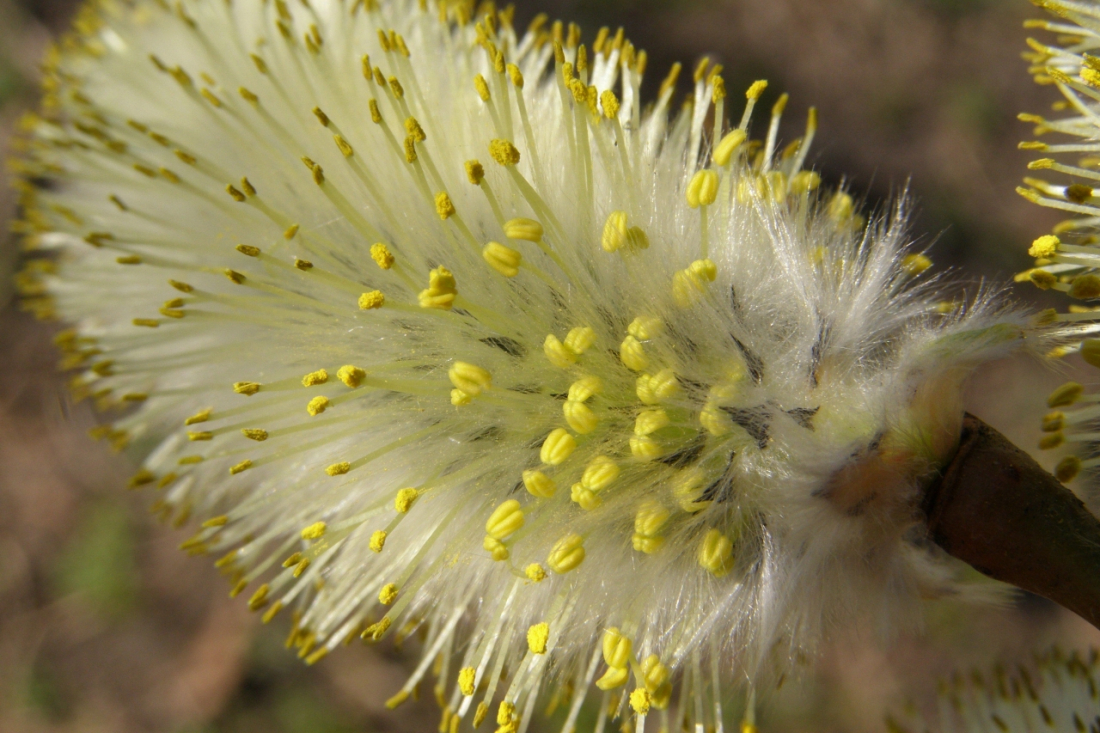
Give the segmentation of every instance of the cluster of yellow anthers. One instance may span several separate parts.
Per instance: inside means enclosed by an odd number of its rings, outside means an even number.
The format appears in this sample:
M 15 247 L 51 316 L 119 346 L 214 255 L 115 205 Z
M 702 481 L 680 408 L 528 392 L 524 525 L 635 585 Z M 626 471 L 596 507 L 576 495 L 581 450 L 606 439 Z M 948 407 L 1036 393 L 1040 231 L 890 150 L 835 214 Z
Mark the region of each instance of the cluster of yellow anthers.
M 823 194 L 819 176 L 803 168 L 817 122 L 811 109 L 805 137 L 781 149 L 776 135 L 787 96 L 777 99 L 763 140 L 750 139 L 750 118 L 767 85 L 752 84 L 738 124 L 730 126 L 721 68 L 699 62 L 686 103 L 669 119 L 680 67 L 675 65 L 646 113 L 638 97 L 647 56 L 606 28 L 586 47 L 578 28 L 538 19 L 517 35 L 510 12 L 464 2 L 99 0 L 46 60 L 42 113 L 27 118 L 18 161 L 30 261 L 21 282 L 29 308 L 73 323 L 58 339 L 75 393 L 114 413 L 96 433 L 143 462 L 131 485 L 158 488 L 155 511 L 181 525 L 193 514 L 206 520 L 184 549 L 222 555 L 216 563 L 267 622 L 286 607 L 294 617 L 288 644 L 312 664 L 343 643 L 423 632 L 423 659 L 390 705 L 407 699 L 431 670 L 446 732 L 482 722 L 496 701 L 501 732 L 525 728 L 541 695 L 566 707 L 564 730 L 572 729 L 593 686 L 601 693 L 598 730 L 612 717 L 634 718 L 639 732 L 653 709 L 686 725 L 722 727 L 722 685 L 775 673 L 854 609 L 903 622 L 925 597 L 951 587 L 947 574 L 911 529 L 920 482 L 952 449 L 962 417 L 961 383 L 969 367 L 1052 332 L 982 303 L 955 312 L 920 278 L 928 258 L 905 252 L 898 217 L 866 227 L 847 193 Z
M 1059 291 L 1082 303 L 1070 305 L 1066 314 L 1052 309 L 1037 316 L 1040 321 L 1071 326 L 1074 337 L 1071 343 L 1053 349 L 1055 358 L 1078 352 L 1087 363 L 1100 368 L 1100 327 L 1095 302 L 1100 296 L 1100 249 L 1097 245 L 1100 220 L 1100 200 L 1093 189 L 1100 178 L 1100 117 L 1100 4 L 1092 0 L 1065 2 L 1058 0 L 1032 0 L 1057 18 L 1053 20 L 1038 19 L 1025 22 L 1025 27 L 1058 33 L 1052 45 L 1028 38 L 1029 51 L 1023 57 L 1031 63 L 1031 72 L 1037 84 L 1056 86 L 1063 97 L 1052 106 L 1057 115 L 1052 120 L 1036 114 L 1020 114 L 1020 120 L 1035 124 L 1035 140 L 1022 142 L 1019 148 L 1045 154 L 1028 165 L 1029 169 L 1060 175 L 1059 183 L 1029 176 L 1018 192 L 1032 202 L 1076 215 L 1056 225 L 1052 233 L 1035 239 L 1028 252 L 1036 260 L 1033 268 L 1017 276 L 1017 281 L 1030 281 L 1040 288 Z M 1061 481 L 1070 482 L 1084 470 L 1100 466 L 1100 460 L 1093 454 L 1100 438 L 1095 425 L 1100 415 L 1100 395 L 1088 392 L 1078 383 L 1070 382 L 1059 387 L 1047 400 L 1052 411 L 1043 418 L 1041 449 L 1055 449 L 1068 444 L 1072 451 L 1058 463 L 1055 473 Z M 1079 139 L 1048 142 L 1044 138 L 1053 134 Z M 1070 156 L 1077 157 L 1073 163 L 1059 162 Z
M 1100 689 L 1096 680 L 1100 667 L 1100 653 L 1094 648 L 1084 654 L 1074 651 L 1068 654 L 1056 647 L 1036 657 L 1031 668 L 1021 665 L 1013 671 L 998 665 L 984 672 L 975 668 L 967 677 L 957 671 L 950 680 L 940 681 L 939 689 L 938 724 L 929 726 L 914 707 L 903 717 L 886 719 L 889 733 L 908 733 L 915 730 L 999 731 L 1003 733 L 1041 729 L 1056 733 L 1094 733 L 1100 730 Z

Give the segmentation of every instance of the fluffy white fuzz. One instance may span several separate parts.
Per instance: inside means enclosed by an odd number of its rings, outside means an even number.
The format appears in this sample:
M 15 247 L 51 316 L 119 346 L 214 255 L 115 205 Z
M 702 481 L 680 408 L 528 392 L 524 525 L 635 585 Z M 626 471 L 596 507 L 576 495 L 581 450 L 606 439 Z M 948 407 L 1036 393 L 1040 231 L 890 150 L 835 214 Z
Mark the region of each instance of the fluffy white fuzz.
M 155 486 L 164 518 L 205 520 L 185 549 L 223 555 L 218 564 L 268 621 L 283 607 L 293 610 L 292 642 L 310 663 L 360 634 L 370 640 L 427 626 L 423 663 L 391 702 L 398 705 L 432 667 L 450 731 L 484 717 L 495 700 L 502 730 L 525 727 L 543 692 L 568 708 L 566 731 L 594 686 L 603 690 L 600 717 L 636 715 L 639 732 L 651 708 L 721 730 L 720 686 L 780 671 L 839 624 L 866 615 L 888 629 L 913 621 L 921 598 L 958 590 L 919 530 L 919 491 L 954 450 L 963 414 L 960 388 L 974 365 L 1049 339 L 1053 332 L 990 303 L 952 304 L 926 279 L 927 258 L 904 251 L 903 213 L 865 227 L 847 193 L 820 191 L 820 178 L 803 168 L 816 120 L 801 143 L 777 149 L 780 97 L 763 141 L 745 139 L 762 84 L 752 85 L 739 127 L 724 127 L 726 93 L 717 69 L 697 68 L 691 102 L 667 123 L 676 70 L 646 113 L 637 94 L 646 60 L 622 36 L 602 33 L 590 51 L 578 45 L 579 31 L 538 24 L 518 38 L 506 12 L 476 16 L 464 3 L 186 0 L 177 4 L 106 0 L 88 9 L 48 65 L 43 113 L 27 121 L 24 179 L 27 240 L 42 252 L 23 281 L 30 305 L 75 324 L 60 338 L 77 390 L 122 413 L 98 432 L 144 462 L 133 484 Z M 713 99 L 718 129 L 703 125 Z
M 1083 654 L 1076 651 L 1069 654 L 1056 648 L 1036 657 L 1033 670 L 1021 665 L 1013 672 L 999 665 L 985 672 L 975 669 L 967 677 L 957 672 L 950 682 L 940 682 L 937 716 L 930 727 L 916 712 L 901 719 L 887 718 L 887 727 L 890 733 L 908 733 L 913 730 L 936 730 L 944 733 L 984 731 L 1002 733 L 1021 733 L 1038 730 L 1054 733 L 1095 733 L 1100 730 L 1100 690 L 1096 681 L 1100 657 L 1094 648 Z

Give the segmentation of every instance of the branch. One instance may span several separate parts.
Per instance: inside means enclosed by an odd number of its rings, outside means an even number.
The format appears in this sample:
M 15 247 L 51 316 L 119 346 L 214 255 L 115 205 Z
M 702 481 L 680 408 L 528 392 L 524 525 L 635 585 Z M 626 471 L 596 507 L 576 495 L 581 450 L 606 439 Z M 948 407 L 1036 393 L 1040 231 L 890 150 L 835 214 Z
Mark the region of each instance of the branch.
M 947 552 L 989 576 L 1045 597 L 1073 611 L 1100 629 L 1100 523 L 1076 496 L 1000 433 L 972 415 L 967 414 L 957 454 L 945 468 L 940 478 L 928 488 L 923 506 L 931 538 Z

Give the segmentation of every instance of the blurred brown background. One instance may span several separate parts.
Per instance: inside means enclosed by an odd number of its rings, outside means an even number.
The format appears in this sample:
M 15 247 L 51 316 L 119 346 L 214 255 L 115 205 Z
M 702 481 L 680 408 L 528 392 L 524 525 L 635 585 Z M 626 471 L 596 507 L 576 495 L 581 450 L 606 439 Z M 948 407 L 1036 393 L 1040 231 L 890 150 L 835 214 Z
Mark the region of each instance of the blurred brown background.
M 63 391 L 50 338 L 56 327 L 34 322 L 12 304 L 8 273 L 18 262 L 18 248 L 0 230 L 0 732 L 9 733 L 100 731 L 330 733 L 345 731 L 435 730 L 439 712 L 427 700 L 390 713 L 381 704 L 400 685 L 412 655 L 354 647 L 308 669 L 282 647 L 285 625 L 260 626 L 240 602 L 227 599 L 225 585 L 207 561 L 189 558 L 175 549 L 186 533 L 156 525 L 148 515 L 149 496 L 123 491 L 132 467 L 85 437 L 96 418 L 85 405 L 72 406 Z M 523 25 L 538 11 L 581 23 L 588 41 L 601 25 L 620 26 L 651 56 L 648 84 L 655 86 L 673 60 L 693 62 L 705 51 L 722 64 L 732 97 L 757 77 L 771 80 L 767 104 L 780 89 L 791 92 L 785 137 L 798 136 L 811 103 L 820 110 L 821 130 L 809 159 L 829 182 L 849 181 L 873 209 L 908 186 L 917 205 L 913 231 L 939 265 L 954 267 L 965 281 L 1005 280 L 1028 264 L 1025 245 L 1057 218 L 1027 203 L 1013 192 L 1028 159 L 1015 148 L 1031 131 L 1014 118 L 1019 111 L 1044 111 L 1053 100 L 1029 82 L 1019 56 L 1026 35 L 1020 24 L 1035 8 L 1022 0 L 523 0 L 516 14 Z M 958 666 L 1019 661 L 1054 641 L 1070 647 L 1100 643 L 1097 631 L 1039 598 L 1021 596 L 1011 608 L 979 609 L 944 603 L 931 607 L 926 633 L 881 644 L 872 629 L 855 629 L 831 645 L 817 671 L 787 685 L 760 713 L 763 731 L 881 731 L 884 712 L 912 698 L 923 708 L 932 697 L 936 679 Z M 70 0 L 0 0 L 0 158 L 20 111 L 35 104 L 36 64 L 50 38 L 64 28 L 75 4 Z M 1045 394 L 1066 377 L 1019 360 L 990 367 L 976 380 L 971 409 L 1027 448 L 1035 445 Z M 0 185 L 0 220 L 7 222 L 15 206 L 9 191 Z M 1017 288 L 1015 298 L 1041 303 L 1032 288 Z M 1080 380 L 1092 376 L 1070 363 Z

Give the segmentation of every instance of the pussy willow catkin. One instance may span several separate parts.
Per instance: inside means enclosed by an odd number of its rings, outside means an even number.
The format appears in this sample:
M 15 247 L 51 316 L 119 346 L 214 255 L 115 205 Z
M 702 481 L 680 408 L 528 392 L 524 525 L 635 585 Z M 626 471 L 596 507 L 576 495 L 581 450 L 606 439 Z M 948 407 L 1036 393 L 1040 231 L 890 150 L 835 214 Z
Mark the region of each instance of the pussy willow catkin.
M 21 280 L 28 307 L 73 325 L 58 338 L 76 395 L 93 398 L 106 417 L 96 434 L 142 462 L 131 484 L 150 487 L 164 519 L 202 522 L 183 549 L 210 555 L 266 623 L 282 612 L 293 619 L 289 642 L 311 664 L 345 643 L 426 631 L 421 663 L 389 703 L 399 705 L 430 672 L 451 733 L 494 717 L 503 732 L 526 728 L 540 698 L 566 709 L 564 730 L 572 730 L 585 699 L 599 698 L 599 730 L 615 715 L 643 729 L 648 716 L 722 728 L 722 687 L 765 678 L 812 648 L 838 623 L 862 614 L 889 628 L 913 620 L 920 598 L 958 590 L 951 568 L 931 552 L 919 526 L 919 490 L 951 453 L 961 428 L 963 383 L 976 365 L 1019 349 L 1057 347 L 1066 325 L 1035 325 L 986 294 L 954 301 L 929 277 L 927 257 L 906 251 L 902 209 L 866 224 L 847 192 L 826 191 L 806 163 L 817 120 L 811 109 L 804 138 L 781 148 L 776 133 L 788 97 L 777 97 L 763 139 L 752 139 L 750 123 L 765 83 L 728 97 L 719 68 L 700 61 L 685 105 L 673 103 L 680 67 L 674 66 L 649 107 L 638 96 L 647 56 L 605 28 L 586 46 L 577 27 L 538 19 L 520 34 L 508 12 L 461 2 L 298 0 L 104 0 L 88 5 L 46 63 L 42 112 L 26 119 L 19 160 L 30 262 Z

